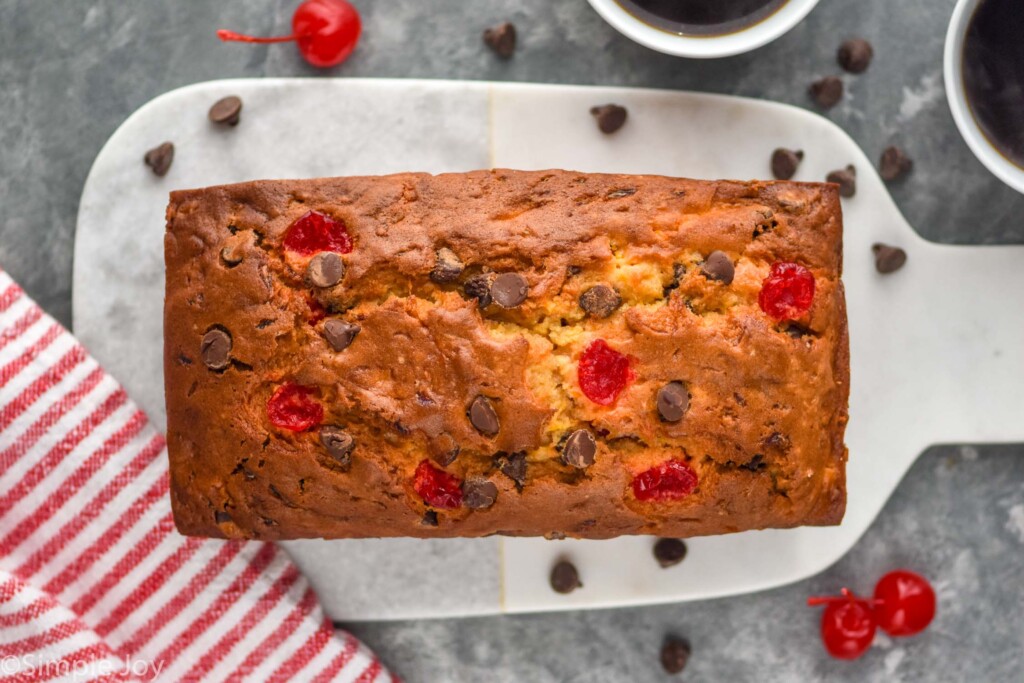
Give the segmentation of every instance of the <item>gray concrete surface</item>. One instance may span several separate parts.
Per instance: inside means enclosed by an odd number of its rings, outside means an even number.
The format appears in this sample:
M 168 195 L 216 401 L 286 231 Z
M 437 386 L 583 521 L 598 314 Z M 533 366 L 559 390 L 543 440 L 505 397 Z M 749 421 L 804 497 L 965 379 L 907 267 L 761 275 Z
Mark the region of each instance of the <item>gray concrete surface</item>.
M 833 53 L 842 38 L 860 34 L 875 43 L 876 61 L 862 77 L 843 76 L 849 95 L 828 115 L 848 131 L 873 159 L 891 142 L 905 146 L 916 162 L 912 175 L 891 187 L 900 208 L 921 234 L 933 240 L 962 243 L 1018 243 L 1024 241 L 1024 199 L 988 175 L 957 135 L 946 105 L 941 72 L 942 43 L 953 0 L 824 0 L 808 19 L 778 42 L 747 55 L 710 62 L 671 58 L 637 46 L 608 28 L 583 0 L 356 0 L 365 20 L 364 40 L 349 63 L 325 73 L 306 66 L 292 46 L 249 47 L 220 45 L 212 32 L 222 26 L 261 34 L 285 30 L 295 1 L 267 0 L 128 2 L 121 0 L 0 0 L 0 262 L 49 312 L 70 323 L 72 246 L 78 198 L 91 162 L 107 138 L 133 110 L 161 92 L 189 83 L 224 77 L 325 76 L 430 77 L 648 86 L 740 94 L 809 106 L 805 85 L 816 77 L 838 72 Z M 1017 681 L 1024 659 L 1024 446 L 934 447 L 912 469 L 877 522 L 852 552 L 824 574 L 796 585 L 756 595 L 682 605 L 551 615 L 349 625 L 408 681 L 668 681 L 656 662 L 661 638 L 670 631 L 690 638 L 694 651 L 685 681 Z M 897 642 L 882 637 L 863 659 L 849 664 L 827 659 L 817 638 L 818 614 L 802 605 L 806 595 L 849 587 L 869 592 L 880 573 L 903 564 L 931 576 L 940 592 L 940 616 L 923 636 Z M 511 61 L 499 62 L 480 45 L 480 30 L 507 18 L 520 28 L 520 49 Z

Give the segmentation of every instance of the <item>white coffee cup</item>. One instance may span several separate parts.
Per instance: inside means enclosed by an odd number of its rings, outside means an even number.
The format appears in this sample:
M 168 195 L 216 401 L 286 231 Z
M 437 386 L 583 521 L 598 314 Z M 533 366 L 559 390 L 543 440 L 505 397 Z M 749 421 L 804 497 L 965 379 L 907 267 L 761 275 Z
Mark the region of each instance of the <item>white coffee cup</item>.
M 972 113 L 967 98 L 963 75 L 963 49 L 966 32 L 973 14 L 982 0 L 957 0 L 946 36 L 944 60 L 944 79 L 948 102 L 955 122 L 963 138 L 976 157 L 998 178 L 1017 191 L 1024 193 L 1024 170 L 1007 159 L 983 133 Z
M 766 44 L 781 36 L 802 20 L 817 5 L 819 0 L 789 0 L 771 15 L 757 23 L 728 34 L 700 36 L 696 35 L 682 35 L 662 30 L 645 23 L 626 10 L 615 0 L 588 0 L 592 7 L 612 26 L 621 33 L 638 43 L 663 53 L 679 56 L 698 58 L 714 58 L 744 53 Z

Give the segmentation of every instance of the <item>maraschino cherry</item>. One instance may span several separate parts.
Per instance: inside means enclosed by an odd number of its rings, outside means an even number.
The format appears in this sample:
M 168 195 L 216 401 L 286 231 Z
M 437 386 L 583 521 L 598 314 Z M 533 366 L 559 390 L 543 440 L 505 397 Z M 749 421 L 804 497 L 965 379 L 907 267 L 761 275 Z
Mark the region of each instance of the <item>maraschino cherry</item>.
M 223 29 L 216 31 L 220 40 L 254 43 L 275 43 L 295 41 L 304 59 L 314 66 L 323 68 L 335 66 L 344 61 L 355 48 L 361 33 L 361 19 L 356 9 L 346 0 L 304 0 L 295 10 L 292 20 L 292 34 L 287 36 L 269 37 L 254 37 Z
M 877 627 L 894 637 L 915 635 L 925 629 L 932 621 L 936 612 L 936 597 L 933 588 L 923 576 L 907 570 L 894 570 L 884 575 L 876 584 L 873 599 L 869 600 L 856 596 L 846 588 L 842 588 L 842 596 L 814 597 L 808 599 L 808 606 L 827 605 L 822 619 L 821 634 L 826 650 L 834 657 L 842 659 L 854 659 L 860 656 L 870 647 Z
M 835 658 L 853 660 L 864 654 L 872 643 L 876 630 L 876 621 L 869 602 L 857 596 L 844 587 L 841 596 L 808 598 L 808 605 L 813 606 L 824 604 L 826 608 L 822 616 L 821 635 L 826 650 Z
M 926 579 L 917 573 L 902 569 L 889 572 L 883 576 L 876 585 L 874 593 L 875 615 L 879 627 L 892 636 L 909 636 L 919 633 L 930 624 L 936 614 L 936 596 L 932 587 Z

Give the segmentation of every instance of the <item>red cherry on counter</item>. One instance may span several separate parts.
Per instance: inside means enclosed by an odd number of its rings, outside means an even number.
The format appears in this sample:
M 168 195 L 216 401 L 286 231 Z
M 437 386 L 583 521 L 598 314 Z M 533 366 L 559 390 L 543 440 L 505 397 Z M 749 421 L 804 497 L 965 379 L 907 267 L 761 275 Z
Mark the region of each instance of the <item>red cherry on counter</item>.
M 361 19 L 355 8 L 346 0 L 307 0 L 298 5 L 292 19 L 292 34 L 288 36 L 270 37 L 255 37 L 221 29 L 216 32 L 220 40 L 254 43 L 275 43 L 296 41 L 301 54 L 311 65 L 324 68 L 334 66 L 344 61 L 355 48 L 361 33 Z
M 884 575 L 876 585 L 874 593 L 875 617 L 880 628 L 892 636 L 909 636 L 921 632 L 930 624 L 936 614 L 936 595 L 931 585 L 922 575 L 906 570 L 895 570 Z
M 824 646 L 830 655 L 836 658 L 851 660 L 862 656 L 871 645 L 876 631 L 876 622 L 871 605 L 868 601 L 858 597 L 847 589 L 842 588 L 843 596 L 808 598 L 808 605 L 813 606 L 825 604 L 826 608 L 822 616 L 821 633 Z

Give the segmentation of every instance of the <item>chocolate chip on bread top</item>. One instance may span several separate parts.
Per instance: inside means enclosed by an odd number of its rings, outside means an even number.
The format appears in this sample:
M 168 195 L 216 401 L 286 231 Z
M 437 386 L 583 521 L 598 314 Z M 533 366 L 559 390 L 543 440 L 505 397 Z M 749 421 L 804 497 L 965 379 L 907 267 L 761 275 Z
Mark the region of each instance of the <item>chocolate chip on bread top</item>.
M 599 538 L 642 533 L 675 538 L 761 528 L 837 524 L 844 512 L 848 371 L 848 345 L 841 268 L 842 219 L 836 187 L 818 183 L 697 181 L 666 177 L 496 170 L 434 176 L 423 174 L 246 183 L 173 193 L 167 215 L 166 251 L 165 362 L 172 500 L 177 527 L 186 534 L 254 538 L 529 535 Z

